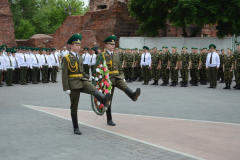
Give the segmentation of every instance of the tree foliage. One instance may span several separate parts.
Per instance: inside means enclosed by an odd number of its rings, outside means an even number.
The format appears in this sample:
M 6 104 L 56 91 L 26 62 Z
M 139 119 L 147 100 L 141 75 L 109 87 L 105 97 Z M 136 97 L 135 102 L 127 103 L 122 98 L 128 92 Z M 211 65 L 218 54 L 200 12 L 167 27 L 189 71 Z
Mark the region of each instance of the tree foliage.
M 212 1 L 206 0 L 129 0 L 129 9 L 131 16 L 136 18 L 140 24 L 140 29 L 136 32 L 139 34 L 145 34 L 145 33 L 149 36 L 154 36 L 158 35 L 158 30 L 166 28 L 166 21 L 168 20 L 173 26 L 182 27 L 183 31 L 183 36 L 186 37 L 190 36 L 193 37 L 197 35 L 201 28 L 205 25 L 212 25 L 217 24 L 217 37 L 222 38 L 226 35 L 240 34 L 240 22 L 238 18 L 240 14 L 240 0 L 210 0 Z M 191 35 L 188 35 L 186 31 L 186 27 L 193 24 L 197 26 L 195 30 Z
M 69 14 L 65 12 L 64 8 L 68 8 L 70 5 L 73 9 L 75 6 L 76 10 L 70 15 L 82 15 L 90 9 L 88 7 L 84 7 L 84 3 L 80 0 L 9 0 L 11 7 L 11 12 L 13 15 L 14 24 L 15 30 L 15 34 L 17 39 L 21 39 L 24 37 L 19 37 L 23 34 L 17 32 L 25 32 L 21 29 L 17 29 L 19 28 L 22 21 L 22 19 L 27 20 L 28 20 L 30 25 L 32 24 L 34 28 L 34 32 L 30 32 L 32 33 L 47 34 L 51 34 L 55 33 L 56 29 L 60 27 L 63 22 L 69 15 Z M 28 38 L 32 36 L 30 34 Z
M 20 39 L 27 39 L 33 35 L 36 34 L 35 29 L 35 28 L 29 21 L 25 19 L 21 19 L 20 23 L 16 30 L 15 31 L 16 37 L 21 37 L 18 39 L 22 38 Z

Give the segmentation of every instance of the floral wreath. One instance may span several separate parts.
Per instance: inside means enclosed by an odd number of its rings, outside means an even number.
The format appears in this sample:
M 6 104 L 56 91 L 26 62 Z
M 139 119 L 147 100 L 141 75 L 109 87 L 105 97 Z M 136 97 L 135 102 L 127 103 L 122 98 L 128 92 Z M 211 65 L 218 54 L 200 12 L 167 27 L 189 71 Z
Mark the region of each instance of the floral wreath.
M 109 77 L 109 71 L 105 60 L 104 59 L 102 63 L 101 59 L 100 62 L 96 63 L 96 65 L 94 68 L 93 74 L 94 80 L 93 78 L 92 82 L 96 89 L 105 95 L 108 93 L 112 94 L 111 93 L 112 88 L 112 84 Z M 108 108 L 109 107 L 104 107 L 104 105 L 99 102 L 95 97 L 91 95 L 91 99 L 93 111 L 98 115 L 103 115 L 106 111 Z

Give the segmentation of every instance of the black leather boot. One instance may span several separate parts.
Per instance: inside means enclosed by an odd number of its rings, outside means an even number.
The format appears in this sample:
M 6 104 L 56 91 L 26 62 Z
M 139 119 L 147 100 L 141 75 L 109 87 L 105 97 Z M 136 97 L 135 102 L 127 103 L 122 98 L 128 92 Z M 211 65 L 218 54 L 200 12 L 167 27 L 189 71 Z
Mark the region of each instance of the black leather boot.
M 108 107 L 110 105 L 111 101 L 111 94 L 109 93 L 106 94 L 106 96 L 102 94 L 102 93 L 97 90 L 96 90 L 93 95 L 96 99 L 106 107 Z
M 227 85 L 222 89 L 228 89 L 228 83 L 224 83 Z
M 236 90 L 240 90 L 240 85 L 238 83 L 238 86 L 234 89 Z
M 77 113 L 75 114 L 71 114 L 72 121 L 73 125 L 73 130 L 75 134 L 80 135 L 82 134 L 80 130 L 79 129 L 78 124 L 78 120 Z
M 173 82 L 173 85 L 171 86 L 176 87 L 177 83 L 178 82 Z
M 127 87 L 124 92 L 129 96 L 129 99 L 130 97 L 133 101 L 137 101 L 137 98 L 139 97 L 141 90 L 140 92 L 140 88 L 137 88 L 135 92 L 134 92 L 128 87 Z
M 154 82 L 150 85 L 155 85 L 156 83 L 155 79 Z
M 228 83 L 228 89 L 231 89 L 231 83 Z

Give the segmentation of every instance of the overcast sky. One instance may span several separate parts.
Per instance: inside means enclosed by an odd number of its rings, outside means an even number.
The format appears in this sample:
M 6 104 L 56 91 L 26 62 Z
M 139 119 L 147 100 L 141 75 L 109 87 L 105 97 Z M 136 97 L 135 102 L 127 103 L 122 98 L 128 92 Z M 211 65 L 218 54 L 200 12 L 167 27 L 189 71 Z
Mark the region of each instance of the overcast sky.
M 89 4 L 89 0 L 80 0 L 83 1 L 85 6 L 87 6 Z

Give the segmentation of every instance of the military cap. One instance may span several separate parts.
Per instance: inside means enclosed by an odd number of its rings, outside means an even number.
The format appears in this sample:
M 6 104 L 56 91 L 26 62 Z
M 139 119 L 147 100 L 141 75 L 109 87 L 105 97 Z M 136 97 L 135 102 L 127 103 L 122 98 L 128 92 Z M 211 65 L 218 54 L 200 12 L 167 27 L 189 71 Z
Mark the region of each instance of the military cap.
M 50 51 L 50 49 L 48 48 L 46 48 L 46 51 Z
M 24 46 L 23 45 L 22 50 L 25 50 L 27 48 Z
M 81 44 L 82 36 L 81 34 L 77 33 L 75 34 L 72 36 L 71 36 L 67 42 L 67 44 L 75 44 L 73 43 Z
M 195 47 L 191 47 L 191 49 L 195 49 Z
M 6 47 L 7 49 L 7 45 L 3 44 L 2 47 Z
M 215 50 L 216 49 L 216 45 L 212 44 L 210 44 L 209 46 L 209 50 L 212 46 Z
M 107 44 L 115 44 L 116 38 L 116 36 L 115 35 L 111 35 L 107 37 L 103 42 L 105 42 Z
M 215 51 L 220 51 L 218 49 Z
M 56 48 L 52 48 L 51 51 L 56 51 Z
M 42 51 L 45 51 L 43 50 L 47 51 L 47 49 L 46 48 L 42 48 Z
M 224 50 L 226 49 L 221 49 L 221 51 Z
M 153 47 L 154 50 L 156 48 L 157 50 L 157 47 Z
M 143 50 L 144 49 L 150 50 L 149 49 L 147 46 L 143 46 Z
M 161 51 L 162 51 L 162 49 L 158 50 Z
M 197 47 L 193 48 L 198 50 L 198 48 Z
M 184 46 L 185 47 L 182 47 L 183 50 L 183 48 L 187 49 L 188 49 L 188 48 Z
M 84 50 L 87 51 L 90 49 L 88 47 L 84 47 Z
M 17 52 L 15 50 L 11 50 L 11 53 L 14 54 Z
M 138 48 L 133 49 L 136 50 L 138 50 Z
M 94 51 L 95 51 L 95 50 L 94 46 L 93 48 L 90 49 Z
M 205 46 L 203 49 L 207 49 Z
M 163 46 L 162 48 L 169 48 L 167 46 Z
M 240 43 L 235 44 L 238 46 Z
M 175 46 L 173 46 L 171 47 L 176 49 L 178 47 Z
M 6 51 L 7 53 L 11 53 L 11 48 L 7 48 Z

